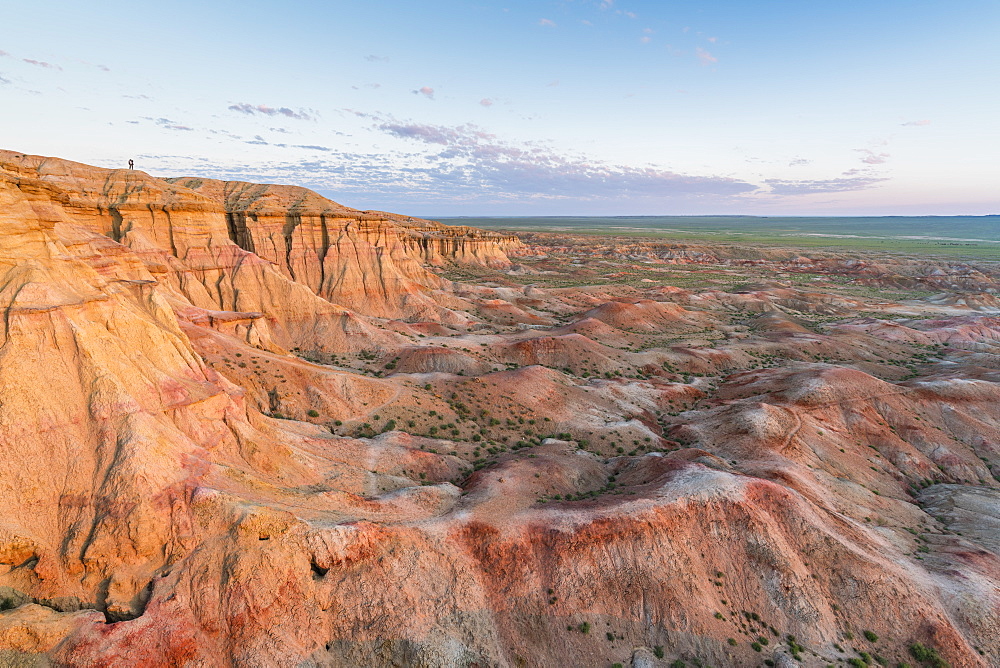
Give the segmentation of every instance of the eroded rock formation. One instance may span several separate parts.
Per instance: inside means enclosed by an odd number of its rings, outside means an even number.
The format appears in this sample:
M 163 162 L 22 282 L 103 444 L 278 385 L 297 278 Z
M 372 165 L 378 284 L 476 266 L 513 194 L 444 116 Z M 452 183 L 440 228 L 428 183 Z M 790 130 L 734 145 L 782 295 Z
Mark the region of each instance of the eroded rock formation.
M 777 280 L 754 258 L 737 284 L 682 288 L 654 283 L 573 284 L 557 262 L 575 246 L 553 243 L 513 275 L 555 280 L 552 287 L 510 280 L 505 252 L 520 250 L 513 238 L 390 214 L 350 210 L 301 188 L 151 176 L 2 151 L 0 174 L 0 662 L 16 665 L 271 666 L 418 666 L 694 665 L 731 666 L 906 662 L 917 665 L 989 666 L 1000 656 L 1000 558 L 994 536 L 1000 505 L 1000 319 L 949 299 L 896 303 L 815 283 L 807 290 Z M 471 263 L 490 280 L 461 286 L 427 269 Z M 722 262 L 723 250 L 677 252 L 687 263 Z M 630 276 L 628 260 L 599 270 Z

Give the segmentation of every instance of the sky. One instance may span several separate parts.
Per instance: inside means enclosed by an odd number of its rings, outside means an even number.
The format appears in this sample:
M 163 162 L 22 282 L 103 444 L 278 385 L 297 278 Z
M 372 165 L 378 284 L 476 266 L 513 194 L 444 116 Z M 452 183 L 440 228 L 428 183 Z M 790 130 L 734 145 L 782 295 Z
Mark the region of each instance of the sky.
M 742 214 L 749 215 L 975 215 L 1000 213 L 1000 3 L 996 0 L 756 0 L 314 1 L 103 1 L 99 3 L 0 0 L 0 148 L 65 158 L 103 167 L 135 166 L 155 176 L 195 176 L 303 185 L 348 206 L 425 216 Z

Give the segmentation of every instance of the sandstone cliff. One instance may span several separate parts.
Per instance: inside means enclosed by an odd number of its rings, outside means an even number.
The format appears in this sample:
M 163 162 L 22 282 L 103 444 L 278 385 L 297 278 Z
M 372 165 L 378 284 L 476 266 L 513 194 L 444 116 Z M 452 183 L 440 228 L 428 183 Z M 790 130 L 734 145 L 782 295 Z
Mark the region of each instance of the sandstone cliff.
M 0 173 L 6 186 L 18 188 L 43 220 L 86 228 L 132 249 L 153 276 L 165 278 L 183 298 L 198 308 L 267 315 L 267 324 L 280 327 L 282 344 L 319 342 L 329 329 L 345 326 L 335 323 L 345 308 L 359 314 L 379 317 L 440 319 L 447 316 L 445 283 L 420 263 L 466 262 L 501 265 L 508 262 L 503 251 L 519 243 L 510 237 L 388 214 L 359 212 L 342 206 L 302 188 L 192 179 L 159 180 L 136 170 L 102 170 L 78 163 L 0 151 Z M 342 308 L 319 304 L 314 294 Z M 309 328 L 323 330 L 311 336 Z

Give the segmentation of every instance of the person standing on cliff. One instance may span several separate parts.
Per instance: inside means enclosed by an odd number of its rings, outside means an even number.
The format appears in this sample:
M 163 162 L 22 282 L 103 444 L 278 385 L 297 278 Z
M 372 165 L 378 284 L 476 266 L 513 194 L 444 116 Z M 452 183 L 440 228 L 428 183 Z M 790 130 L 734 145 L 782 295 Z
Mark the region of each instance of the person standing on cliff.
M 130 170 L 134 169 L 134 163 L 133 159 L 129 159 L 128 162 L 129 168 Z

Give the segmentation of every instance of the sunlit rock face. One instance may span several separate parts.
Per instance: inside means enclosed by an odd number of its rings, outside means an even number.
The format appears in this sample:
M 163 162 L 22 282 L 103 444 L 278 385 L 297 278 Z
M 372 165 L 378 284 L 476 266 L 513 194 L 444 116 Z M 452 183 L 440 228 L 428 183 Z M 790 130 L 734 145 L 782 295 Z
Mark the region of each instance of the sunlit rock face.
M 992 666 L 1000 655 L 1000 558 L 995 534 L 1000 510 L 1000 325 L 981 289 L 898 303 L 830 283 L 803 288 L 777 279 L 800 266 L 870 282 L 878 264 L 771 250 L 735 264 L 728 249 L 675 248 L 654 267 L 723 267 L 701 286 L 635 278 L 656 253 L 635 266 L 612 241 L 554 238 L 526 249 L 513 237 L 395 215 L 349 209 L 301 188 L 193 179 L 160 180 L 136 171 L 104 170 L 61 160 L 0 151 L 0 665 L 133 666 L 416 666 L 706 665 L 719 666 L 877 664 Z M 895 276 L 920 276 L 919 261 L 893 259 Z M 484 280 L 457 284 L 457 267 Z M 983 265 L 981 283 L 997 281 Z

